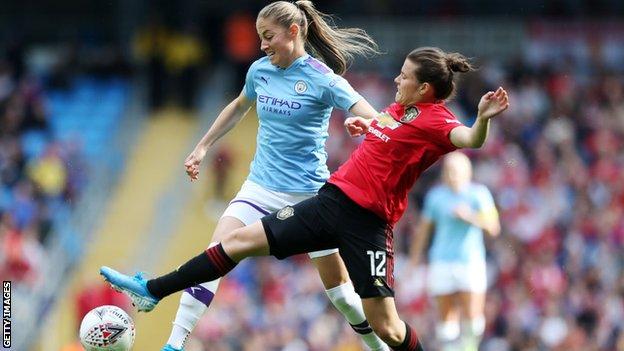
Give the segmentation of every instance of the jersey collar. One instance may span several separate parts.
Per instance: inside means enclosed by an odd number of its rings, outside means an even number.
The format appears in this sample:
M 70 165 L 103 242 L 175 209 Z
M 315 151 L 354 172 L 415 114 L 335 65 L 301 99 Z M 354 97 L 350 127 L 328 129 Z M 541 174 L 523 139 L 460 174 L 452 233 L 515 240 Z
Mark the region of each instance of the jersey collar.
M 294 60 L 288 67 L 284 68 L 282 68 L 278 67 L 278 70 L 283 71 L 287 71 L 294 67 L 297 67 L 310 57 L 310 55 L 306 53 L 300 57 Z

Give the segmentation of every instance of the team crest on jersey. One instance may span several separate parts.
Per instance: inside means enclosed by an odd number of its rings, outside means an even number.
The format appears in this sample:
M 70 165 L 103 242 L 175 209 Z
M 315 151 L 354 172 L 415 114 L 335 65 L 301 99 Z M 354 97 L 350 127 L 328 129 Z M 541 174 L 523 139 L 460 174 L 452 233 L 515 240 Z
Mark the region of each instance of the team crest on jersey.
M 287 206 L 278 211 L 277 216 L 278 219 L 283 220 L 284 220 L 294 215 L 294 208 L 290 206 Z
M 388 127 L 389 128 L 393 130 L 400 126 L 400 125 L 391 115 L 386 112 L 383 112 L 376 117 L 377 121 L 377 125 L 382 128 Z
M 299 94 L 302 94 L 307 91 L 308 88 L 306 83 L 304 81 L 300 80 L 296 82 L 294 87 L 295 91 Z
M 401 123 L 409 123 L 418 117 L 419 113 L 420 113 L 419 109 L 413 106 L 405 110 L 405 114 L 404 115 L 400 120 Z

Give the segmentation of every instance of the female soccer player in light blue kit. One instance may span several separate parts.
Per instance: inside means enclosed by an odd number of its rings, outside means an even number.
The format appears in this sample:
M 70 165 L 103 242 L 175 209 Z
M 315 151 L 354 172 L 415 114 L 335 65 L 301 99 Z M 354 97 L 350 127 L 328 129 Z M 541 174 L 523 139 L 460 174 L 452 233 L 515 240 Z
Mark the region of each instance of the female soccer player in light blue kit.
M 443 351 L 457 350 L 468 351 L 476 351 L 485 327 L 484 311 L 486 287 L 486 265 L 483 232 L 495 236 L 500 233 L 500 225 L 496 208 L 491 193 L 484 185 L 471 182 L 472 169 L 470 161 L 466 155 L 459 152 L 455 152 L 445 156 L 442 173 L 443 183 L 431 189 L 426 196 L 422 213 L 422 218 L 413 241 L 411 253 L 413 261 L 418 261 L 430 234 L 434 233 L 429 253 L 428 289 L 431 295 L 435 297 L 438 306 L 439 322 L 436 328 L 436 335 Z
M 248 71 L 244 87 L 240 95 L 224 108 L 208 131 L 185 161 L 186 171 L 193 181 L 198 178 L 200 164 L 209 148 L 224 135 L 255 105 L 259 120 L 256 152 L 250 167 L 250 174 L 220 219 L 212 237 L 212 243 L 219 242 L 225 234 L 256 221 L 265 215 L 314 196 L 330 175 L 326 165 L 327 155 L 324 148 L 331 111 L 335 107 L 372 119 L 378 113 L 341 77 L 353 55 L 373 54 L 377 52 L 375 42 L 360 29 L 338 29 L 327 24 L 322 13 L 318 12 L 310 1 L 293 2 L 277 1 L 260 10 L 256 24 L 261 41 L 261 50 L 268 55 L 253 63 Z M 372 350 L 388 350 L 387 346 L 374 334 L 365 318 L 359 297 L 355 292 L 337 249 L 309 253 L 318 270 L 328 297 Z M 163 351 L 181 350 L 186 339 L 211 302 L 220 280 L 216 280 L 187 289 L 183 293 L 170 338 Z M 309 55 L 304 48 L 307 44 L 325 63 Z

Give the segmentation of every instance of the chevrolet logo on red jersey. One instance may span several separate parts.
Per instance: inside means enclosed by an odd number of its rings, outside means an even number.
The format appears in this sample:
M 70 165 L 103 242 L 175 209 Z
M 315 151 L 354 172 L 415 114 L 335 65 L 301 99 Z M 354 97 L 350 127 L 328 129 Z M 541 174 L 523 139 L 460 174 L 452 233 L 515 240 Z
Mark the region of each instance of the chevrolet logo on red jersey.
M 377 123 L 377 124 L 380 128 L 384 128 L 387 127 L 393 130 L 400 126 L 400 122 L 399 124 L 391 115 L 386 112 L 383 112 L 376 117 Z

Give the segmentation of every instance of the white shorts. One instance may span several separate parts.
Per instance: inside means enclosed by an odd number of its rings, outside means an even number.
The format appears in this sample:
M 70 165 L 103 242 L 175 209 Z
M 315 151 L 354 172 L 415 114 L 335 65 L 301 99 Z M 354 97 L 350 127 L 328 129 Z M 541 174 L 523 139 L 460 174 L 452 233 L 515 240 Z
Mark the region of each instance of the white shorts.
M 429 263 L 428 272 L 428 289 L 430 294 L 435 296 L 440 295 L 447 295 L 459 292 L 467 292 L 482 293 L 486 292 L 487 288 L 486 266 L 485 262 L 480 262 L 468 264 L 437 262 Z
M 261 218 L 286 206 L 293 205 L 316 195 L 315 193 L 305 194 L 298 194 L 286 193 L 269 190 L 254 182 L 246 180 L 235 197 L 230 203 L 224 212 L 221 217 L 232 217 L 236 218 L 246 225 L 251 224 L 261 219 Z M 308 253 L 310 258 L 316 258 L 326 256 L 338 252 L 338 249 L 325 250 Z

